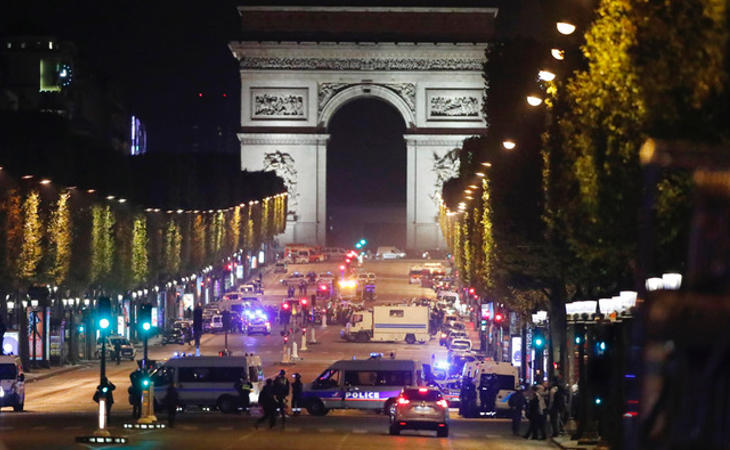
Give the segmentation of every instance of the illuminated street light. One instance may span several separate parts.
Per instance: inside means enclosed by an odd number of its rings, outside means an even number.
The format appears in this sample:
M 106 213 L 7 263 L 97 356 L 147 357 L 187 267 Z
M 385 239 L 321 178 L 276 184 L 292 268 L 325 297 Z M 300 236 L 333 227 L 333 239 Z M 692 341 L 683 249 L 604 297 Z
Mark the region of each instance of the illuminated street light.
M 112 196 L 114 195 L 110 195 L 105 198 L 108 200 L 112 200 L 116 197 Z
M 466 189 L 465 188 L 464 193 L 468 195 L 469 193 L 470 195 L 472 191 L 470 189 Z
M 124 203 L 127 201 L 125 200 L 127 199 L 122 198 L 118 199 L 118 202 L 120 203 Z
M 469 195 L 468 195 L 466 196 L 464 197 L 470 200 L 472 200 L 475 198 Z
M 565 54 L 564 50 L 558 49 L 559 48 L 555 48 L 551 49 L 551 54 L 554 59 L 559 60 L 564 60 Z
M 89 189 L 88 188 L 87 193 L 91 194 L 95 192 L 95 189 Z
M 481 165 L 485 167 L 492 167 L 492 163 L 490 162 L 482 162 Z
M 49 179 L 42 179 L 40 182 L 40 184 L 45 185 L 47 185 L 51 183 L 51 180 Z
M 538 77 L 540 80 L 549 82 L 555 79 L 556 75 L 552 72 L 548 70 L 540 70 L 538 73 Z
M 568 22 L 557 22 L 556 25 L 558 32 L 564 35 L 569 35 L 573 33 L 577 27 L 573 24 Z
M 502 141 L 502 145 L 505 149 L 510 150 L 514 149 L 516 147 L 516 143 L 513 141 L 509 139 Z
M 478 189 L 478 186 L 473 184 L 468 186 L 470 189 L 474 189 L 474 190 Z
M 25 180 L 33 178 L 33 175 L 24 175 L 20 178 Z
M 528 104 L 534 107 L 538 106 L 543 102 L 542 98 L 532 95 L 526 97 L 526 100 Z
M 475 174 L 476 176 L 481 178 L 485 177 L 485 174 L 482 172 L 476 172 Z

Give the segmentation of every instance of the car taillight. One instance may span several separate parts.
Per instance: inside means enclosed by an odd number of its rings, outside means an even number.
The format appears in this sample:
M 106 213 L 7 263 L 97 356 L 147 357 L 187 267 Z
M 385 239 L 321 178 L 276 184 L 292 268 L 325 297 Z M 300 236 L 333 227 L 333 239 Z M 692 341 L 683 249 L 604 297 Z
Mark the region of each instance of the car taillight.
M 397 402 L 398 402 L 399 405 L 405 405 L 410 403 L 411 402 L 407 399 L 403 397 L 399 397 Z
M 419 393 L 426 393 L 428 392 L 428 388 L 419 388 Z
M 438 401 L 437 400 L 436 404 L 444 408 L 448 408 L 448 402 L 444 399 L 442 399 Z

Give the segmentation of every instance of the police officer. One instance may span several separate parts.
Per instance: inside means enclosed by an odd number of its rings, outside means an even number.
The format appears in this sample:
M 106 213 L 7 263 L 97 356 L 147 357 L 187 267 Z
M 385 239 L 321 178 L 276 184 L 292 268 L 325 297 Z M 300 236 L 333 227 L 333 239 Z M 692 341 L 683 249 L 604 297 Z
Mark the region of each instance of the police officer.
M 515 436 L 519 435 L 520 423 L 521 425 L 522 412 L 525 407 L 527 402 L 523 393 L 523 389 L 524 388 L 520 387 L 509 397 L 508 404 L 510 408 L 512 416 L 512 431 Z
M 294 373 L 294 381 L 291 386 L 292 392 L 292 396 L 291 407 L 293 415 L 298 415 L 301 413 L 302 399 L 303 385 L 301 381 L 301 375 L 298 373 Z
M 283 425 L 285 420 L 286 398 L 289 394 L 290 389 L 290 385 L 288 380 L 286 377 L 286 372 L 282 369 L 279 374 L 274 381 L 274 394 L 276 401 L 278 407 L 281 415 Z
M 249 407 L 250 405 L 250 399 L 249 395 L 252 387 L 250 383 L 241 376 L 235 383 L 234 387 L 238 393 L 239 397 L 239 404 L 240 408 L 244 411 L 246 415 L 250 415 Z

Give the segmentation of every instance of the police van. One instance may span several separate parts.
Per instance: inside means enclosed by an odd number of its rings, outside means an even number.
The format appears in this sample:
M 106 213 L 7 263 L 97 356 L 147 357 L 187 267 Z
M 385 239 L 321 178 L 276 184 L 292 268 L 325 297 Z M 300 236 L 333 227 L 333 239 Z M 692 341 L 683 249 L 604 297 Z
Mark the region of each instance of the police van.
M 514 393 L 519 382 L 518 368 L 507 362 L 499 362 L 491 360 L 477 361 L 464 363 L 462 374 L 462 380 L 469 380 L 473 383 L 477 393 L 476 404 L 475 406 L 480 416 L 506 415 L 509 411 L 508 399 Z
M 305 386 L 303 394 L 303 404 L 311 415 L 322 416 L 332 409 L 355 409 L 379 411 L 388 411 L 405 386 L 424 385 L 419 363 L 412 360 L 403 360 L 373 358 L 365 360 L 339 360 L 326 369 L 311 383 Z
M 0 409 L 5 406 L 12 406 L 14 411 L 18 412 L 24 410 L 25 390 L 25 376 L 23 373 L 21 361 L 18 356 L 10 355 L 8 356 L 0 356 Z
M 170 383 L 175 383 L 179 396 L 179 402 L 183 407 L 190 406 L 216 408 L 225 413 L 232 413 L 236 411 L 239 403 L 239 395 L 235 388 L 237 381 L 242 378 L 253 386 L 249 396 L 251 404 L 257 403 L 260 392 L 264 384 L 264 377 L 261 359 L 258 355 L 220 357 L 208 356 L 172 358 L 152 373 L 151 380 L 154 384 L 155 398 L 156 409 L 165 404 L 166 390 Z

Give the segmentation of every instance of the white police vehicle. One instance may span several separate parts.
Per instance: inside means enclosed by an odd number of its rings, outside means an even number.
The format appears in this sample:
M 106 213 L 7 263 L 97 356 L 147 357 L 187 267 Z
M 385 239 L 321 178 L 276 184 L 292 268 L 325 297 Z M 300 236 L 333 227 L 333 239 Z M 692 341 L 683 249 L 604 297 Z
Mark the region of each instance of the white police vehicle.
M 383 359 L 375 356 L 365 360 L 339 360 L 325 370 L 311 383 L 306 385 L 303 394 L 303 404 L 311 415 L 323 416 L 331 409 L 358 409 L 388 412 L 404 387 L 423 384 L 420 365 L 412 360 Z
M 216 408 L 225 413 L 232 413 L 236 411 L 239 403 L 238 394 L 235 388 L 236 382 L 241 378 L 251 383 L 250 402 L 257 403 L 259 395 L 264 383 L 263 367 L 260 356 L 251 354 L 244 356 L 228 356 L 218 357 L 208 356 L 172 358 L 160 366 L 151 376 L 151 380 L 154 384 L 155 396 L 155 408 L 160 409 L 165 400 L 167 387 L 171 383 L 175 383 L 179 396 L 179 401 L 183 408 L 193 406 L 204 408 Z

